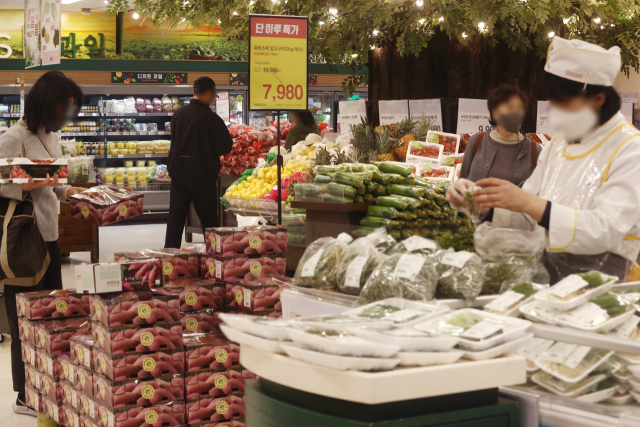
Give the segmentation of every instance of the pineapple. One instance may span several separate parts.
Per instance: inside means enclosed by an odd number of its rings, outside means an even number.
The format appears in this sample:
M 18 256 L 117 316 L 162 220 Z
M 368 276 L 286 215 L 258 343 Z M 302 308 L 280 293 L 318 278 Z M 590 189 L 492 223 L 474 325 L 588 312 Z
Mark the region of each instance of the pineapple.
M 321 147 L 316 150 L 315 155 L 315 164 L 318 165 L 330 165 L 333 157 L 326 148 L 327 147 Z
M 378 135 L 385 128 L 388 132 L 389 136 L 392 138 L 397 138 L 398 136 L 398 124 L 391 124 L 387 125 L 382 125 L 375 128 L 375 131 Z
M 391 151 L 396 142 L 397 141 L 389 136 L 389 132 L 388 128 L 384 128 L 377 134 L 377 150 L 376 161 L 394 161 L 394 157 Z
M 397 144 L 395 149 L 393 150 L 393 154 L 401 161 L 405 161 L 407 152 L 409 147 L 409 143 L 416 140 L 415 136 L 411 132 L 417 122 L 410 117 L 408 117 L 402 121 L 398 125 L 398 133 L 401 137 Z
M 335 164 L 349 163 L 350 161 L 349 156 L 345 152 L 340 150 L 339 152 L 338 150 L 334 159 Z
M 430 130 L 432 123 L 431 121 L 427 120 L 426 116 L 423 115 L 420 120 L 415 126 L 412 131 L 416 141 L 424 141 L 429 130 Z
M 363 119 L 362 119 L 360 124 L 351 127 L 352 138 L 351 143 L 354 148 L 352 158 L 356 161 L 362 163 L 368 163 L 375 160 L 377 144 L 377 135 L 374 128 Z

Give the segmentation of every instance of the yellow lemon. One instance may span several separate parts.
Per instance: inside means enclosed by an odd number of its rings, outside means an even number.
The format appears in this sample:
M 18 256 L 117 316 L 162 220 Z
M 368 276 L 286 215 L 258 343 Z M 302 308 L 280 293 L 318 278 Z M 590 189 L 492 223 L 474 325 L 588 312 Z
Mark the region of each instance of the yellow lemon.
M 232 191 L 236 191 L 238 187 L 236 186 L 238 185 L 233 185 L 229 187 L 229 191 L 234 192 Z
M 254 181 L 255 179 L 253 176 L 249 176 L 247 179 L 248 182 L 250 183 Z

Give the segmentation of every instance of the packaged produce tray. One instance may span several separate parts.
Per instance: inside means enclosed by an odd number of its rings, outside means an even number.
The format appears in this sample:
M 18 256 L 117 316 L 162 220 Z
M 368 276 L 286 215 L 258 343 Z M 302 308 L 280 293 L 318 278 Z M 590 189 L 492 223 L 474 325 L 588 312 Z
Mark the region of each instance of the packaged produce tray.
M 174 280 L 182 278 L 189 278 L 199 276 L 198 266 L 188 262 L 189 254 L 178 249 L 146 249 L 136 252 L 120 252 L 114 254 L 114 261 L 137 260 L 148 258 L 160 259 L 162 261 L 161 265 L 163 277 L 163 281 L 167 286 Z
M 145 326 L 131 325 L 109 328 L 102 324 L 97 322 L 92 322 L 92 335 L 95 348 L 101 349 L 110 354 L 127 354 L 149 352 L 160 350 L 182 348 L 182 322 L 160 323 Z
M 231 342 L 223 335 L 218 333 L 211 333 L 209 334 L 198 334 L 188 335 L 184 337 L 184 345 L 186 368 L 186 372 L 197 372 L 205 370 L 214 371 L 218 371 L 230 369 L 240 370 L 240 346 Z
M 284 282 L 277 278 L 263 277 L 259 277 L 251 280 L 233 279 L 226 282 L 226 306 L 228 309 L 237 308 L 242 308 L 257 312 L 269 310 L 282 310 L 282 304 L 280 297 L 283 287 L 280 283 Z
M 126 380 L 122 381 L 112 381 L 98 374 L 94 374 L 93 383 L 93 396 L 103 405 L 110 409 L 139 405 L 145 406 L 154 405 L 161 403 L 183 400 L 185 383 L 183 375 L 168 375 L 155 378 Z
M 267 253 L 286 253 L 288 236 L 286 227 L 278 226 L 248 226 L 250 227 L 234 228 L 224 227 L 210 228 L 205 230 L 205 242 L 207 246 L 207 252 L 222 256 L 242 254 L 247 255 L 259 255 Z
M 241 371 L 231 370 L 216 372 L 207 370 L 205 371 L 187 373 L 185 377 L 186 395 L 186 399 L 195 399 L 205 397 L 217 397 L 231 395 L 235 395 L 244 396 L 244 387 L 245 379 Z
M 208 279 L 193 278 L 176 279 L 167 285 L 166 290 L 174 295 L 177 294 L 180 296 L 180 308 L 181 312 L 197 311 L 205 309 L 209 309 L 224 310 L 224 305 L 225 285 L 221 282 L 214 282 Z
M 73 195 L 70 201 L 71 215 L 75 218 L 92 222 L 98 225 L 108 225 L 143 214 L 144 205 L 144 194 L 115 186 L 103 185 L 90 188 L 80 193 Z
M 23 184 L 28 182 L 30 178 L 36 181 L 46 179 L 48 174 L 52 178 L 58 178 L 58 182 L 62 184 L 67 183 L 68 178 L 67 159 L 40 159 L 18 158 L 12 159 L 3 159 L 0 163 L 0 177 L 3 183 L 13 182 Z
M 72 317 L 85 316 L 89 314 L 89 295 L 78 293 L 73 289 L 67 290 L 45 291 L 40 291 L 21 293 L 16 296 L 16 301 L 18 317 L 22 317 L 28 320 L 39 320 Z
M 109 327 L 115 327 L 129 325 L 148 325 L 158 323 L 180 321 L 180 306 L 179 295 L 175 295 L 164 289 L 155 289 L 151 291 L 139 292 L 127 292 L 93 295 L 91 302 L 91 320 Z
M 80 330 L 88 331 L 90 325 L 85 317 L 77 317 L 75 318 L 68 318 L 57 320 L 37 321 L 35 326 L 36 332 L 36 347 L 40 348 L 51 354 L 70 351 L 70 338 Z
M 214 309 L 199 310 L 201 311 L 183 312 L 181 314 L 182 334 L 210 333 L 209 332 L 217 332 L 221 322 L 218 317 L 219 312 Z
M 225 281 L 233 279 L 239 279 L 252 280 L 259 277 L 286 276 L 286 259 L 284 255 L 279 253 L 262 254 L 258 257 L 246 255 L 216 256 L 209 258 L 205 261 L 205 267 L 212 277 L 219 281 Z
M 93 353 L 93 363 L 95 373 L 102 375 L 111 380 L 118 381 L 130 379 L 144 379 L 157 377 L 165 375 L 173 375 L 185 373 L 185 354 L 183 349 L 163 350 L 151 353 L 143 354 L 133 354 L 111 355 L 99 349 L 95 349 Z

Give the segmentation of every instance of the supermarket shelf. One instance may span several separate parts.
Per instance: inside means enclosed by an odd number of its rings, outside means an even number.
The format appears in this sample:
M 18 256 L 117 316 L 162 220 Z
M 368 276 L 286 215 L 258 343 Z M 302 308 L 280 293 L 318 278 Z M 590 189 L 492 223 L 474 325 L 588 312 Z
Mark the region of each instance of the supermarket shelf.
M 22 115 L 18 113 L 2 113 L 1 115 L 0 113 L 0 117 L 5 118 L 20 118 Z
M 168 153 L 159 153 L 157 154 L 117 154 L 107 155 L 107 159 L 135 159 L 156 158 L 164 158 L 168 157 Z M 96 158 L 104 158 L 104 155 L 96 155 Z
M 105 117 L 169 117 L 174 115 L 174 112 L 149 112 L 147 113 L 122 113 L 104 114 Z M 91 114 L 97 114 L 95 113 L 88 113 Z
M 65 132 L 60 135 L 64 137 L 75 136 L 94 136 L 103 135 L 103 133 L 101 132 Z
M 504 386 L 521 384 L 526 381 L 526 362 L 523 356 L 511 356 L 483 361 L 462 361 L 454 364 L 415 368 L 406 368 L 374 373 L 335 370 L 247 346 L 242 344 L 240 363 L 260 377 L 284 386 L 314 394 L 364 404 L 379 404 L 488 389 Z
M 100 117 L 103 115 L 100 113 L 92 112 L 94 113 L 78 113 L 77 117 Z
M 583 345 L 632 354 L 640 355 L 640 342 L 638 341 L 618 338 L 613 336 L 590 332 L 582 331 L 571 328 L 563 328 L 563 327 L 533 323 L 529 331 L 534 333 L 536 337 L 554 340 L 558 340 L 575 344 Z
M 128 135 L 135 136 L 146 136 L 165 135 L 169 135 L 172 133 L 169 131 L 164 130 L 161 130 L 157 131 L 141 131 L 135 132 L 137 131 L 125 132 L 106 132 L 107 136 L 130 136 Z

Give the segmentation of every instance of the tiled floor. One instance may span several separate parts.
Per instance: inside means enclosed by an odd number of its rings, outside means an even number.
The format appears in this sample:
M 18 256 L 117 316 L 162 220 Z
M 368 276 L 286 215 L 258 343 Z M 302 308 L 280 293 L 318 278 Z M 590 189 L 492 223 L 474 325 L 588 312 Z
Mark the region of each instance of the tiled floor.
M 100 227 L 100 262 L 106 262 L 113 261 L 113 254 L 117 251 L 134 251 L 146 248 L 162 248 L 164 244 L 166 225 L 131 225 L 133 226 Z M 15 401 L 16 395 L 12 388 L 11 372 L 10 339 L 5 336 L 5 341 L 0 344 L 0 427 L 36 427 L 36 418 L 15 414 L 12 409 L 12 405 Z M 63 278 L 63 284 L 65 288 L 74 287 L 74 267 L 83 262 L 90 262 L 90 253 L 72 253 L 70 257 L 63 260 L 62 274 Z M 203 242 L 203 235 L 195 234 L 194 243 Z

